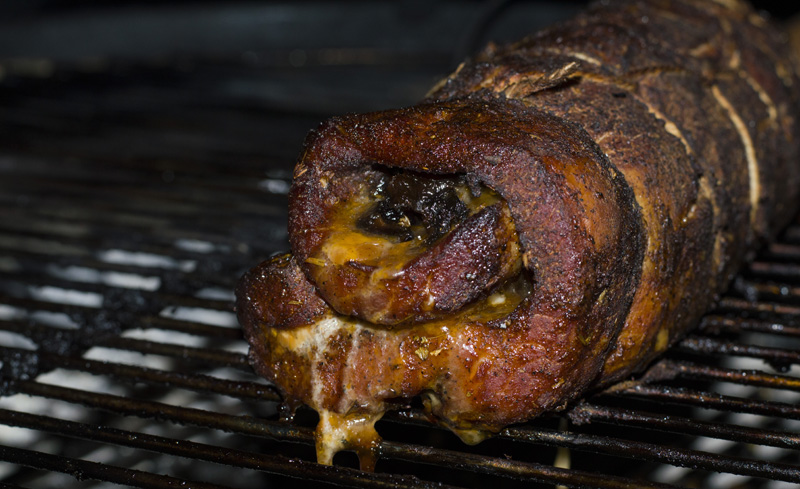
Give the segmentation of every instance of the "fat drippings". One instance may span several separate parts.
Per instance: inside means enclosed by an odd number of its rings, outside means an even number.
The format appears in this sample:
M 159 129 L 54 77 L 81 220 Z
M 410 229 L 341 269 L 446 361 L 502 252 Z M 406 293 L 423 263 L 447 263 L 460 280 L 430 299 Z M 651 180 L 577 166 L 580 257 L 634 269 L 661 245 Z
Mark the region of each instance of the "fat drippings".
M 531 292 L 531 283 L 521 276 L 491 294 L 450 317 L 414 326 L 398 331 L 388 331 L 356 319 L 334 314 L 307 326 L 284 330 L 273 330 L 278 344 L 300 356 L 311 359 L 311 397 L 303 400 L 319 413 L 320 419 L 315 432 L 316 450 L 319 463 L 331 464 L 336 452 L 352 449 L 358 455 L 362 470 L 372 470 L 378 457 L 381 439 L 374 425 L 388 409 L 383 399 L 371 399 L 369 405 L 354 397 L 356 390 L 350 384 L 360 353 L 359 349 L 362 335 L 369 335 L 386 348 L 398 348 L 403 339 L 412 338 L 423 345 L 413 353 L 422 360 L 437 361 L 440 356 L 447 358 L 448 341 L 437 341 L 433 346 L 433 339 L 450 334 L 461 325 L 472 322 L 491 323 L 500 328 L 506 328 L 505 320 Z M 334 407 L 326 405 L 324 397 L 325 383 L 316 366 L 323 361 L 332 341 L 338 337 L 349 337 L 347 371 L 343 379 L 345 393 L 336 405 L 345 412 L 337 412 Z M 486 431 L 451 427 L 453 431 L 467 443 L 477 443 L 487 436 Z M 423 393 L 423 404 L 428 412 L 435 411 L 439 399 L 431 390 Z M 386 394 L 399 390 L 399 386 L 385 386 Z
M 361 471 L 373 471 L 379 454 L 380 438 L 374 427 L 375 422 L 380 419 L 384 412 L 372 413 L 355 413 L 341 414 L 323 409 L 319 411 L 320 420 L 315 431 L 316 451 L 318 463 L 331 465 L 335 454 L 343 450 L 352 449 L 358 454 Z

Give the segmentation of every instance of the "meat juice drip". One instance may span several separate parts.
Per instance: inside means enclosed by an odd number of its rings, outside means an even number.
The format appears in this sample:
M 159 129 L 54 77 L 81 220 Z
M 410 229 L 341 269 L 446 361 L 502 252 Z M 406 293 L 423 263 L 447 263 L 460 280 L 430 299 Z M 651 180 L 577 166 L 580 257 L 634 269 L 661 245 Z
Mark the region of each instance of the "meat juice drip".
M 377 414 L 350 413 L 342 415 L 328 410 L 320 410 L 320 420 L 315 433 L 317 462 L 326 465 L 332 465 L 333 458 L 339 451 L 351 449 L 358 455 L 360 470 L 373 472 L 379 455 L 380 437 L 374 427 L 375 422 L 381 417 L 383 413 Z
M 510 326 L 506 320 L 532 292 L 532 283 L 522 274 L 518 274 L 516 278 L 500 286 L 490 294 L 477 301 L 450 317 L 408 327 L 403 330 L 406 340 L 420 346 L 413 351 L 413 355 L 421 361 L 433 360 L 445 353 L 448 346 L 436 342 L 440 338 L 449 336 L 450 331 L 468 323 L 494 323 L 497 328 L 504 329 Z M 315 440 L 318 463 L 332 465 L 333 457 L 340 451 L 351 450 L 357 453 L 361 470 L 373 471 L 380 452 L 381 438 L 374 425 L 390 407 L 383 403 L 382 409 L 377 409 L 373 405 L 367 413 L 356 408 L 343 414 L 313 406 L 318 411 L 320 418 L 315 431 Z M 395 341 L 401 332 L 395 332 L 364 323 L 335 313 L 334 316 L 317 323 L 279 333 L 281 344 L 310 344 L 308 338 L 325 336 L 319 332 L 321 324 L 329 325 L 328 329 L 345 329 L 352 338 L 359 338 L 362 333 L 381 336 L 386 343 Z M 475 445 L 493 434 L 487 430 L 458 428 L 450 426 L 451 430 L 465 443 Z M 439 397 L 431 389 L 421 392 L 422 405 L 427 413 L 434 413 L 442 403 Z M 324 357 L 326 348 L 324 340 L 316 340 L 317 345 L 306 353 L 315 363 Z M 314 385 L 320 385 L 322 378 L 314 378 Z M 330 327 L 335 322 L 338 326 Z

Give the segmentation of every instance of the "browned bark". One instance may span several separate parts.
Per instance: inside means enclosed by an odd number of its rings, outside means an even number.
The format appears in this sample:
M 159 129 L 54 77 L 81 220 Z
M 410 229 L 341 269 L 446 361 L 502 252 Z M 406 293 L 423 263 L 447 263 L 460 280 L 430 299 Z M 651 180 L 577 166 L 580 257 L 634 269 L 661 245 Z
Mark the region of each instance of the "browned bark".
M 330 119 L 309 136 L 295 171 L 289 208 L 292 254 L 260 265 L 244 278 L 237 292 L 237 310 L 251 345 L 254 368 L 278 385 L 291 403 L 306 403 L 321 412 L 318 455 L 326 463 L 337 449 L 360 447 L 367 469 L 375 439 L 372 424 L 392 402 L 422 394 L 430 414 L 469 441 L 566 404 L 591 388 L 622 379 L 638 372 L 697 323 L 750 252 L 785 225 L 798 203 L 797 78 L 780 33 L 741 2 L 622 1 L 593 7 L 575 19 L 509 46 L 491 47 L 441 82 L 423 103 L 409 108 Z

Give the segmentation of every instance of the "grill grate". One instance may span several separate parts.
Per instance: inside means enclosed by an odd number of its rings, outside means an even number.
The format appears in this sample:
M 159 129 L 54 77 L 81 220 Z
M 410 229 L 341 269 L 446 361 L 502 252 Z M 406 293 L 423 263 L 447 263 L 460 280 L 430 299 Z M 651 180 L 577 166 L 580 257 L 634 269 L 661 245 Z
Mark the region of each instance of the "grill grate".
M 290 486 L 300 479 L 347 487 L 551 487 L 555 486 L 605 488 L 725 487 L 778 489 L 800 483 L 800 406 L 800 224 L 796 223 L 757 257 L 702 325 L 646 374 L 647 383 L 623 384 L 577 404 L 568 412 L 516 426 L 473 448 L 462 445 L 450 433 L 430 425 L 416 407 L 388 415 L 377 425 L 384 438 L 376 474 L 360 473 L 351 454 L 339 454 L 333 468 L 313 464 L 313 413 L 302 409 L 293 423 L 281 418 L 276 392 L 248 368 L 245 345 L 232 312 L 232 286 L 245 269 L 286 246 L 286 193 L 293 158 L 307 130 L 328 114 L 285 111 L 230 89 L 236 78 L 267 79 L 287 68 L 206 58 L 189 69 L 137 64 L 111 65 L 96 74 L 60 68 L 52 78 L 34 79 L 8 73 L 0 88 L 0 398 L 0 487 L 178 487 L 241 488 Z M 345 72 L 318 66 L 301 69 L 296 76 L 321 77 L 319 84 L 346 84 L 354 72 L 375 73 L 376 66 L 362 65 Z M 395 84 L 404 69 L 378 66 Z

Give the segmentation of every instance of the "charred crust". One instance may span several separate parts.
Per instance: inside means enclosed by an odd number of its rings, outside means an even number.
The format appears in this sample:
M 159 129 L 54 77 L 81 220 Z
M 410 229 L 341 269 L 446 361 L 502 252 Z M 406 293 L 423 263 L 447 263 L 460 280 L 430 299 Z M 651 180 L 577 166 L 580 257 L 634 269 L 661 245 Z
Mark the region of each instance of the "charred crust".
M 290 193 L 290 241 L 295 258 L 282 258 L 251 270 L 237 289 L 237 312 L 252 346 L 251 358 L 259 372 L 279 383 L 288 397 L 342 413 L 357 404 L 365 409 L 385 410 L 384 402 L 426 393 L 428 410 L 453 430 L 498 430 L 506 424 L 526 420 L 545 410 L 560 409 L 593 386 L 623 379 L 642 369 L 696 323 L 752 249 L 786 223 L 796 207 L 776 201 L 798 202 L 798 80 L 779 35 L 741 1 L 715 2 L 622 0 L 611 6 L 599 2 L 578 17 L 508 46 L 494 46 L 459 67 L 418 105 L 402 109 L 333 118 L 308 135 Z M 435 190 L 437 178 L 463 178 L 474 191 L 484 185 L 500 195 L 511 216 L 532 290 L 507 317 L 447 323 L 447 317 L 422 316 L 391 331 L 361 322 L 357 333 L 326 336 L 315 364 L 270 338 L 272 333 L 319 325 L 326 318 L 340 318 L 314 285 L 315 255 L 331 230 L 326 226 L 337 206 L 382 176 L 377 167 L 431 178 L 418 189 L 390 194 L 358 223 L 361 228 L 409 240 L 402 216 L 427 221 L 428 247 L 435 248 L 464 216 L 447 193 Z M 480 292 L 493 268 L 471 272 L 480 287 L 463 281 L 462 295 L 442 298 L 440 310 L 449 313 Z M 343 284 L 373 270 L 355 261 L 344 267 Z M 334 383 L 314 399 L 307 387 L 322 378 Z M 473 220 L 485 219 L 475 229 L 490 228 L 492 209 Z M 413 192 L 436 196 L 428 204 L 419 206 Z M 355 369 L 367 382 L 355 382 L 345 373 Z M 450 211 L 425 213 L 439 202 Z M 408 186 L 403 175 L 387 186 Z M 463 243 L 479 247 L 474 236 L 464 236 Z M 352 328 L 355 320 L 348 318 L 339 326 Z M 458 275 L 443 277 L 458 284 Z
M 284 254 L 263 262 L 250 270 L 240 279 L 236 289 L 236 311 L 239 321 L 243 326 L 248 337 L 254 338 L 261 332 L 261 328 L 292 328 L 309 324 L 323 315 L 327 308 L 313 286 L 306 279 L 292 255 Z

